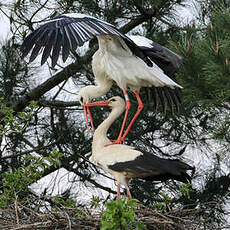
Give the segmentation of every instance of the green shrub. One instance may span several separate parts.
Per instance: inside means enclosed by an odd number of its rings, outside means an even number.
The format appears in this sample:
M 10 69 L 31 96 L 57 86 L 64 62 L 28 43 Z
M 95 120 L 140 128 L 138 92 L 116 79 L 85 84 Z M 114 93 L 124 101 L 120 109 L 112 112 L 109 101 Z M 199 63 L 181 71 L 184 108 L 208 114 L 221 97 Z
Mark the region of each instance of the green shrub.
M 137 200 L 133 199 L 128 200 L 124 199 L 125 200 L 121 199 L 119 202 L 113 201 L 107 202 L 106 205 L 106 209 L 103 213 L 102 216 L 102 225 L 101 230 L 127 230 L 142 229 L 146 229 L 145 225 L 139 222 L 135 221 L 135 212 L 137 208 Z

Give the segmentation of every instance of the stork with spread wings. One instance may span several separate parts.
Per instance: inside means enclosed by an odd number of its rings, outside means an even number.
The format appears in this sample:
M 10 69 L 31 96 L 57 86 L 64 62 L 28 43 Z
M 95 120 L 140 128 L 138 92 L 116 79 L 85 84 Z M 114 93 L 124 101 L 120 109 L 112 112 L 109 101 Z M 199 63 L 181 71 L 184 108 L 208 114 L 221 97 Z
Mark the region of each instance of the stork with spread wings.
M 96 86 L 88 86 L 81 89 L 78 95 L 79 101 L 83 105 L 86 119 L 87 119 L 87 111 L 89 112 L 87 105 L 92 99 L 105 95 L 110 89 L 114 82 L 122 89 L 126 102 L 126 110 L 123 122 L 118 138 L 114 143 L 123 143 L 132 125 L 140 113 L 144 106 L 139 93 L 141 86 L 147 88 L 150 103 L 155 105 L 155 109 L 160 102 L 166 109 L 166 104 L 171 108 L 178 108 L 181 102 L 180 96 L 178 92 L 182 87 L 170 78 L 176 71 L 181 63 L 181 58 L 176 54 L 164 47 L 152 42 L 145 38 L 138 38 L 138 44 L 135 43 L 135 37 L 130 38 L 122 33 L 113 25 L 94 17 L 82 14 L 65 14 L 56 17 L 42 25 L 26 37 L 21 47 L 22 57 L 26 57 L 31 50 L 30 61 L 33 61 L 39 54 L 42 50 L 41 64 L 44 64 L 50 56 L 52 67 L 56 65 L 61 52 L 63 61 L 66 61 L 71 52 L 75 52 L 78 47 L 83 45 L 87 41 L 95 37 L 98 39 L 99 48 L 93 56 L 92 65 L 93 72 L 95 76 Z M 137 111 L 126 130 L 124 130 L 131 104 L 127 92 L 128 88 L 135 93 L 138 103 L 138 107 Z

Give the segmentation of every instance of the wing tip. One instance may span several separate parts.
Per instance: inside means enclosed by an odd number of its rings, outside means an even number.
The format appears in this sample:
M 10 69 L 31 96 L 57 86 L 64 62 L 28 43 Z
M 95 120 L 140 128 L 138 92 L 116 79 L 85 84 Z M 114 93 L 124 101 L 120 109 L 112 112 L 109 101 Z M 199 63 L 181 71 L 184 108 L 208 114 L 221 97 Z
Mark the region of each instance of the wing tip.
M 183 103 L 182 92 L 180 88 L 176 88 L 172 89 L 172 88 L 166 86 L 162 87 L 157 87 L 154 86 L 150 87 L 143 87 L 144 92 L 146 96 L 146 100 L 149 106 L 155 109 L 155 111 L 162 111 L 165 115 L 169 112 L 174 115 L 174 114 L 179 112 L 181 108 Z

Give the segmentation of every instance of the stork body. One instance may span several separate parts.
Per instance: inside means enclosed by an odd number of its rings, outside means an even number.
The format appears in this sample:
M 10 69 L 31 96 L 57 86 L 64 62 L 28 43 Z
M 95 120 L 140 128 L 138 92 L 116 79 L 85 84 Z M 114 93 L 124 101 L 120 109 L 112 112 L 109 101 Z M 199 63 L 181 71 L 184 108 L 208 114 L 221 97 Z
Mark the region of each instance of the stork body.
M 187 183 L 192 179 L 186 172 L 188 170 L 194 170 L 194 168 L 185 163 L 178 160 L 174 160 L 164 159 L 147 152 L 141 151 L 133 147 L 127 145 L 121 144 L 111 145 L 111 141 L 107 137 L 107 132 L 109 128 L 116 119 L 122 114 L 125 109 L 125 103 L 123 99 L 119 97 L 114 97 L 106 101 L 91 103 L 88 105 L 93 106 L 108 106 L 112 108 L 112 112 L 110 114 L 107 119 L 102 122 L 95 131 L 93 136 L 92 151 L 92 157 L 93 161 L 105 171 L 113 175 L 118 183 L 118 189 L 117 196 L 119 200 L 120 194 L 120 183 L 126 186 L 128 198 L 132 196 L 129 190 L 128 183 L 129 179 L 134 178 L 141 178 L 146 180 L 150 180 L 163 181 L 170 179 L 174 179 L 182 182 Z
M 68 14 L 58 16 L 41 26 L 26 37 L 21 47 L 22 57 L 24 57 L 32 50 L 30 61 L 33 61 L 38 55 L 43 48 L 41 63 L 42 65 L 50 55 L 53 68 L 57 63 L 60 51 L 62 51 L 62 59 L 65 62 L 71 52 L 74 53 L 78 46 L 82 45 L 93 37 L 97 37 L 99 45 L 99 49 L 94 53 L 92 64 L 93 72 L 95 76 L 96 86 L 88 86 L 79 91 L 78 97 L 81 104 L 85 106 L 93 99 L 105 95 L 112 86 L 114 82 L 123 90 L 126 101 L 126 111 L 121 130 L 116 143 L 122 143 L 130 129 L 143 107 L 143 104 L 139 95 L 139 91 L 141 87 L 147 87 L 152 88 L 152 96 L 149 98 L 156 108 L 160 102 L 165 105 L 169 104 L 171 108 L 176 107 L 180 104 L 180 99 L 177 92 L 174 88 L 183 88 L 166 75 L 173 76 L 181 62 L 181 58 L 174 53 L 156 43 L 151 43 L 144 39 L 144 46 L 137 45 L 134 41 L 127 36 L 123 34 L 114 26 L 108 23 L 90 16 L 82 14 Z M 123 133 L 131 104 L 127 92 L 128 87 L 135 93 L 138 103 L 138 109 L 129 126 L 124 134 Z M 140 35 L 137 43 L 140 43 Z

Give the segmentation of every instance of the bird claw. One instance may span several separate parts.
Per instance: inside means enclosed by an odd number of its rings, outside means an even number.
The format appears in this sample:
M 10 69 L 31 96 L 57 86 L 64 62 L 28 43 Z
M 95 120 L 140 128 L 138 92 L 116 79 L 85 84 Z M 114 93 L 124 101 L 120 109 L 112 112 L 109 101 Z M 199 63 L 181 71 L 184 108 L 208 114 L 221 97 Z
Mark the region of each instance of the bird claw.
M 112 141 L 112 144 L 124 144 L 125 140 L 121 138 L 122 139 L 119 139 Z
M 105 145 L 105 147 L 116 144 L 125 144 L 125 140 L 123 138 L 119 138 L 116 140 L 110 140 L 113 142 L 110 144 Z

